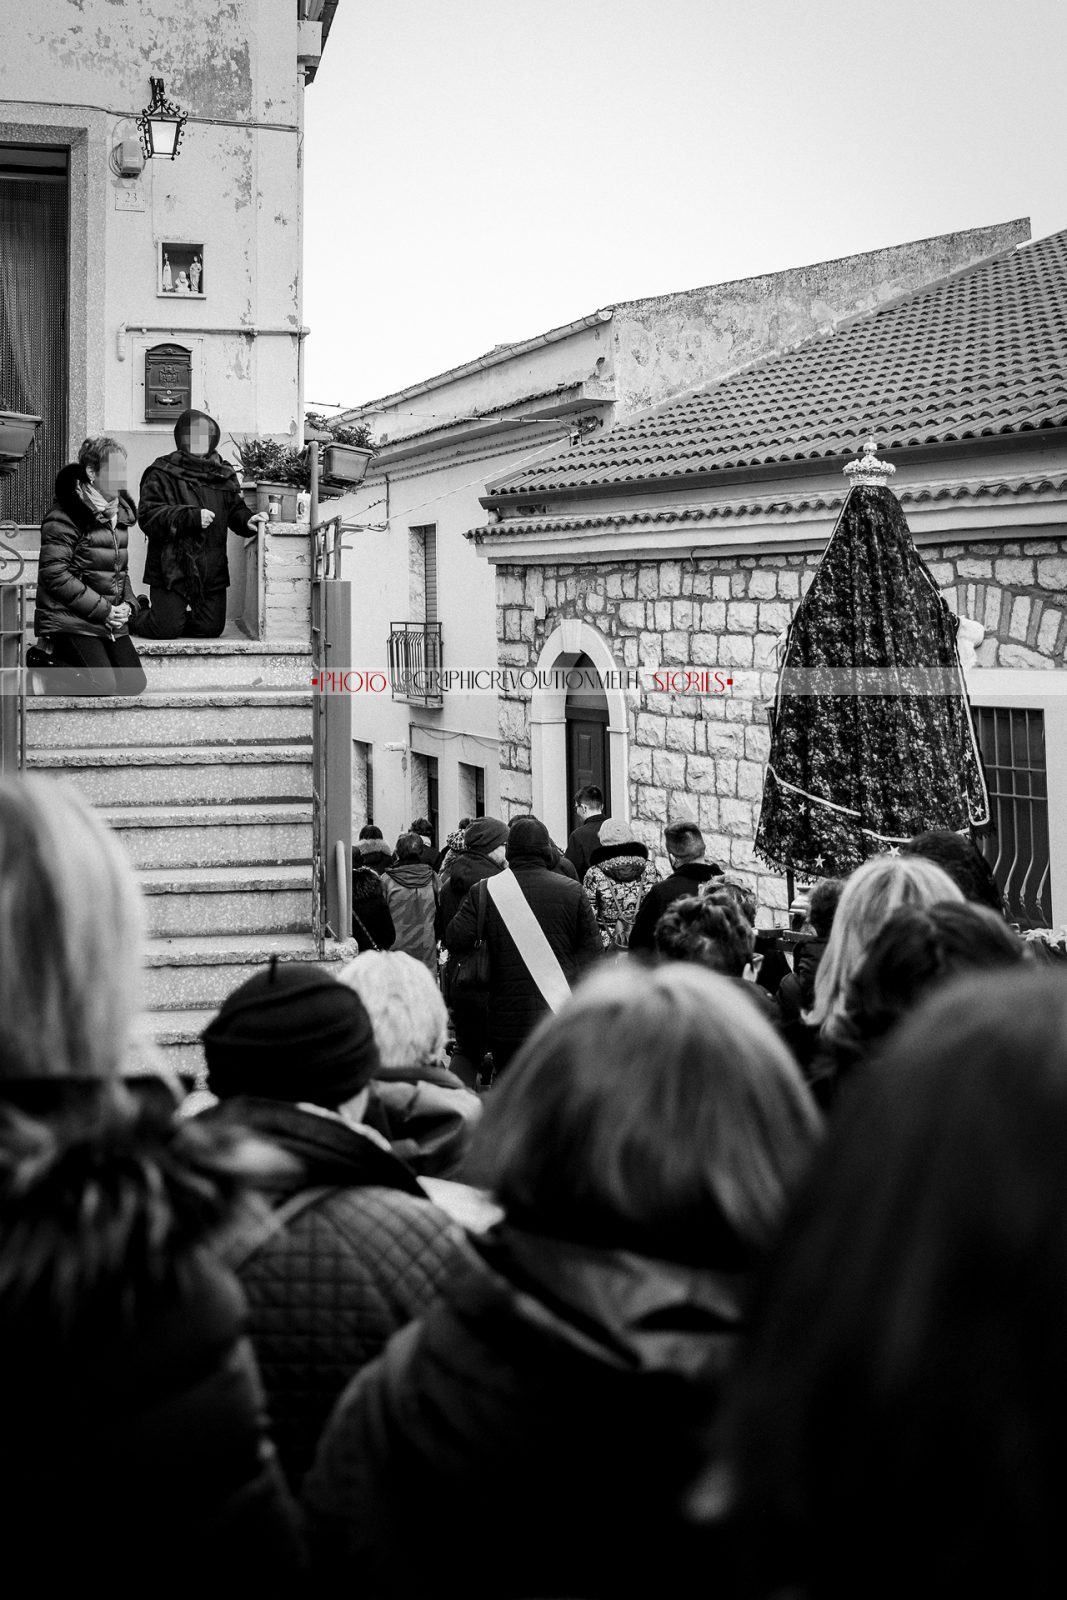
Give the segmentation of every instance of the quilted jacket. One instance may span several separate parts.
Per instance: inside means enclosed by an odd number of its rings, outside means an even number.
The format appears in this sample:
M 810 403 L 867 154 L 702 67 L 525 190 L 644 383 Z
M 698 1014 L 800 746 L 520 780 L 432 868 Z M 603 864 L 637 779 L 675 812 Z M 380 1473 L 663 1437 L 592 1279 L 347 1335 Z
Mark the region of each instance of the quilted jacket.
M 201 1115 L 250 1129 L 296 1158 L 291 1176 L 270 1192 L 278 1206 L 300 1191 L 324 1185 L 330 1191 L 300 1212 L 244 1261 L 233 1261 L 249 1305 L 248 1327 L 266 1389 L 274 1439 L 283 1468 L 295 1489 L 311 1464 L 320 1432 L 339 1394 L 354 1374 L 380 1351 L 392 1333 L 420 1314 L 434 1299 L 457 1253 L 459 1236 L 451 1220 L 429 1201 L 412 1172 L 372 1133 L 359 1131 L 332 1114 L 254 1097 L 234 1097 Z
M 128 530 L 135 520 L 136 511 L 130 496 L 120 492 L 116 527 L 81 500 L 77 492 L 78 481 L 84 482 L 84 469 L 73 463 L 61 469 L 55 484 L 56 499 L 42 523 L 34 631 L 39 638 L 62 632 L 111 638 L 128 632 L 125 625 L 115 630 L 109 623 L 111 606 L 124 601 L 137 604 L 128 574 Z

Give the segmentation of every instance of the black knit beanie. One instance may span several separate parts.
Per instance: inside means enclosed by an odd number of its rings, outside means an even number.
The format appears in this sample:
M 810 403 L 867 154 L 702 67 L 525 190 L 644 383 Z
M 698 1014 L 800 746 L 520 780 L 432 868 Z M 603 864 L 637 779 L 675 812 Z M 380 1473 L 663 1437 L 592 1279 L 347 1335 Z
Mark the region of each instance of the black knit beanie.
M 207 1087 L 219 1098 L 248 1095 L 336 1108 L 358 1093 L 379 1070 L 379 1057 L 369 1016 L 356 993 L 317 966 L 298 962 L 279 963 L 274 959 L 269 968 L 246 981 L 229 996 L 201 1036 L 208 1068 Z

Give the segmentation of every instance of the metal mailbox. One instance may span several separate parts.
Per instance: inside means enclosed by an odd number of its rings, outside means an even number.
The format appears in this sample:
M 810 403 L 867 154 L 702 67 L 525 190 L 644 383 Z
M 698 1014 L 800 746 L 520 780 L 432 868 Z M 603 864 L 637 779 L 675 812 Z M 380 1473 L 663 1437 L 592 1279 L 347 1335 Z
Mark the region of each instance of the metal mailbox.
M 190 350 L 177 344 L 163 344 L 148 349 L 145 354 L 145 421 L 175 421 L 180 414 L 191 407 L 191 376 L 192 358 Z

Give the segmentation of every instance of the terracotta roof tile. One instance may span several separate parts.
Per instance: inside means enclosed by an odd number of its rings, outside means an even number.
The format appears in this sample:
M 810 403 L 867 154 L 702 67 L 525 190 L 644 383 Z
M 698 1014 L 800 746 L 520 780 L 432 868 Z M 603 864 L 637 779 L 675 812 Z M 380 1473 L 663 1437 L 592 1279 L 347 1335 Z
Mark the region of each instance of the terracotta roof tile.
M 682 478 L 698 473 L 840 456 L 851 452 L 872 431 L 882 451 L 1067 425 L 1067 230 L 977 265 L 701 390 L 676 400 L 497 483 L 491 494 L 504 500 L 583 487 Z

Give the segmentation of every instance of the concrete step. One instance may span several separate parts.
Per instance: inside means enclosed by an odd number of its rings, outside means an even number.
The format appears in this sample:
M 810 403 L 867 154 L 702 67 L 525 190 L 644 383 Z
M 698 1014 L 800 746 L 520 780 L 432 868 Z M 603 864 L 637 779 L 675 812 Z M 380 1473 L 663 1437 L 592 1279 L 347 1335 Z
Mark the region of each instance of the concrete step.
M 205 804 L 192 807 L 171 805 L 101 806 L 104 819 L 116 830 L 136 868 L 175 868 L 209 866 L 309 865 L 312 859 L 312 807 L 310 802 L 282 802 Z
M 149 1063 L 156 1055 L 161 1065 L 187 1076 L 201 1084 L 207 1071 L 200 1036 L 217 1012 L 217 1006 L 146 1013 L 141 1019 L 139 1033 L 146 1046 L 136 1054 L 140 1062 Z
M 238 867 L 215 866 L 186 868 L 163 867 L 142 870 L 138 875 L 144 893 L 149 934 L 159 937 L 272 933 L 310 933 L 312 910 L 312 869 L 306 866 Z
M 56 749 L 82 746 L 263 743 L 298 740 L 311 735 L 312 689 L 275 687 L 259 690 L 199 692 L 148 692 L 137 698 L 44 697 L 27 700 L 27 735 L 30 749 Z
M 302 641 L 253 641 L 231 638 L 217 640 L 136 641 L 148 681 L 148 691 L 205 690 L 212 688 L 240 691 L 272 686 L 311 687 L 311 656 L 309 646 Z
M 355 944 L 329 944 L 324 961 L 319 959 L 316 942 L 310 934 L 283 934 L 278 933 L 203 937 L 184 936 L 151 939 L 147 946 L 144 1003 L 155 1016 L 155 1026 L 164 1026 L 162 1014 L 208 1009 L 216 1010 L 226 996 L 276 956 L 281 961 L 297 961 L 333 967 L 355 954 Z
M 310 738 L 305 742 L 221 747 L 176 746 L 139 749 L 92 747 L 28 751 L 28 768 L 63 777 L 75 784 L 93 804 L 104 806 L 180 803 L 195 806 L 231 801 L 306 800 L 312 792 L 312 751 Z
M 145 1005 L 154 1012 L 217 1008 L 226 996 L 276 955 L 280 961 L 318 962 L 317 945 L 310 934 L 265 934 L 190 936 L 151 939 L 148 944 L 145 979 Z

